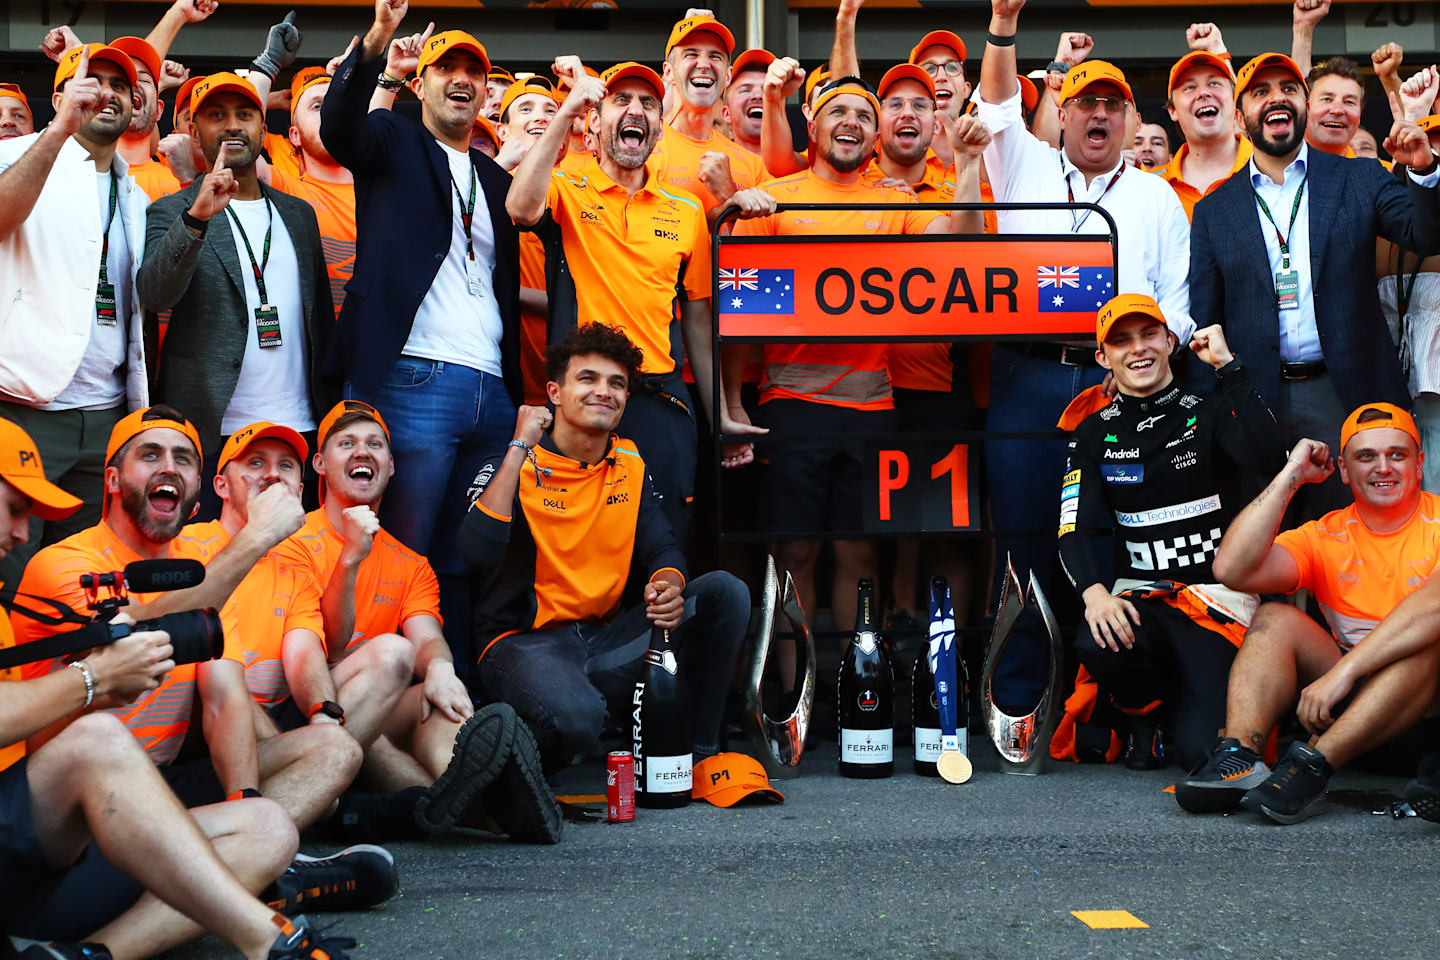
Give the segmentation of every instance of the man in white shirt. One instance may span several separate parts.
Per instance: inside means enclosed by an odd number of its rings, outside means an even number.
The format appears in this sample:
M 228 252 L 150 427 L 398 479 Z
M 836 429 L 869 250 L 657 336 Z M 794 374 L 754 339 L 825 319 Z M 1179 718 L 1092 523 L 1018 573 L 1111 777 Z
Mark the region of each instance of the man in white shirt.
M 55 75 L 55 119 L 40 133 L 6 140 L 0 147 L 0 294 L 7 313 L 0 329 L 0 415 L 19 424 L 38 442 L 50 480 L 85 501 L 83 507 L 63 521 L 32 521 L 30 541 L 36 549 L 99 522 L 105 444 L 111 428 L 128 410 L 148 402 L 140 312 L 133 277 L 144 248 L 143 217 L 147 199 L 127 175 L 128 166 L 116 153 L 116 142 L 128 126 L 134 104 L 136 72 L 129 56 L 109 46 L 93 44 L 75 47 L 61 56 Z
M 153 203 L 147 214 L 148 253 L 137 277 L 141 301 L 148 311 L 172 311 L 159 364 L 156 394 L 185 412 L 201 432 L 204 449 L 218 451 L 231 433 L 261 419 L 286 426 L 311 437 L 329 394 L 312 374 L 313 360 L 334 319 L 331 295 L 315 213 L 308 203 L 260 184 L 255 167 L 264 134 L 263 104 L 253 85 L 234 74 L 219 73 L 206 78 L 192 91 L 192 123 L 211 171 L 181 192 Z M 201 520 L 218 516 L 219 504 L 209 483 L 202 484 Z
M 1085 61 L 1069 71 L 1059 93 L 1064 150 L 1057 150 L 1033 136 L 1024 126 L 1013 39 L 1024 0 L 992 0 L 992 15 L 979 84 L 977 114 L 994 135 L 983 159 L 996 202 L 1095 202 L 1114 218 L 1118 238 L 1118 272 L 1112 289 L 1088 291 L 1094 310 L 1116 293 L 1137 293 L 1156 299 L 1179 343 L 1188 344 L 1194 328 L 1189 309 L 1189 225 L 1182 205 L 1166 181 L 1124 165 L 1126 118 L 1135 105 L 1132 91 L 1120 70 L 1103 61 Z M 1062 411 L 1081 390 L 1101 382 L 1104 372 L 1096 363 L 1094 341 L 1071 345 L 1050 342 L 997 344 L 991 360 L 991 392 L 987 429 L 1002 431 L 1042 431 L 1052 429 Z M 1034 438 L 989 441 L 986 452 L 994 521 L 997 529 L 1035 530 L 1036 519 L 1054 512 L 1054 480 L 1063 473 L 1065 446 L 1063 439 Z M 996 676 L 996 702 L 1023 714 L 1039 699 L 1046 672 L 1043 634 L 1021 628 Z M 1107 219 L 1085 209 L 999 210 L 998 232 L 1051 235 L 1108 233 Z M 1010 555 L 1018 571 L 1032 570 L 1049 597 L 1058 598 L 1055 547 L 1044 536 L 1000 538 L 996 556 Z M 1097 552 L 1098 570 L 1109 570 L 1110 558 Z

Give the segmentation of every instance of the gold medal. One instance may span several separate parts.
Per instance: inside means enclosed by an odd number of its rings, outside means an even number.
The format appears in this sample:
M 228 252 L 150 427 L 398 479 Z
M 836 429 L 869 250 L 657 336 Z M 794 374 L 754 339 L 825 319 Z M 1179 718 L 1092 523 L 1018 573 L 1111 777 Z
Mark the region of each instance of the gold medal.
M 943 751 L 936 762 L 937 769 L 941 777 L 948 782 L 954 784 L 961 784 L 966 782 L 972 777 L 973 769 L 970 759 L 958 750 Z

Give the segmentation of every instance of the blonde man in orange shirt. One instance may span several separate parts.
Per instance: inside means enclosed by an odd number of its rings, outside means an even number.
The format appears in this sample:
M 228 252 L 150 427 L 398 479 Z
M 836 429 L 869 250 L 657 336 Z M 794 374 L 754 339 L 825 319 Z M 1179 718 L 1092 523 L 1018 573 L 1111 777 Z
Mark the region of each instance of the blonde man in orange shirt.
M 1171 119 L 1180 127 L 1184 142 L 1165 166 L 1156 172 L 1170 183 L 1189 218 L 1193 218 L 1194 204 L 1248 164 L 1253 150 L 1250 142 L 1235 126 L 1235 77 L 1220 30 L 1213 23 L 1192 24 L 1187 31 L 1187 41 L 1193 50 L 1174 64 L 1169 72 L 1167 110 Z

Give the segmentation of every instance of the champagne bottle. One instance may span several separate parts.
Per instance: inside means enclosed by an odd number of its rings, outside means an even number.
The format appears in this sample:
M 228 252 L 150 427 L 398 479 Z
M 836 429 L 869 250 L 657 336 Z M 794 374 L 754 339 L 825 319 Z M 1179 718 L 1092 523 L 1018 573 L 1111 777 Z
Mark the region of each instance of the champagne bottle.
M 893 774 L 894 697 L 892 665 L 882 639 L 876 629 L 876 613 L 873 581 L 863 578 L 859 583 L 855 632 L 842 661 L 837 681 L 840 751 L 839 771 L 842 776 L 861 778 L 889 777 Z
M 934 674 L 930 666 L 928 648 L 922 647 L 912 670 L 911 695 L 914 754 L 914 770 L 917 775 L 939 777 L 936 763 L 941 751 L 941 728 Z
M 666 629 L 656 625 L 633 696 L 632 754 L 634 758 L 635 803 L 644 808 L 672 808 L 686 805 L 691 801 L 693 748 L 690 730 L 690 709 L 686 687 L 678 674 L 678 664 Z

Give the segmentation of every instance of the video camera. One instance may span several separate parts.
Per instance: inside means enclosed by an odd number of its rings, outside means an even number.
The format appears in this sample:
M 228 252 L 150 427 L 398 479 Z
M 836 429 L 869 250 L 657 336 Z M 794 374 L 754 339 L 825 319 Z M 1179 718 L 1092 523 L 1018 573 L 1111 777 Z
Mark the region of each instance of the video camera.
M 199 561 L 180 559 L 134 561 L 122 571 L 82 574 L 79 583 L 86 593 L 88 609 L 94 612 L 88 618 L 57 599 L 20 594 L 9 604 L 12 610 L 46 625 L 79 624 L 81 629 L 58 633 L 33 642 L 0 651 L 0 669 L 57 657 L 109 644 L 138 631 L 167 631 L 174 650 L 172 658 L 177 665 L 203 662 L 221 657 L 225 643 L 219 614 L 212 608 L 179 612 L 130 624 L 109 623 L 119 609 L 129 604 L 128 592 L 149 593 L 188 588 L 204 581 L 206 569 Z M 49 606 L 55 613 L 30 609 L 17 601 L 22 596 Z M 108 591 L 108 596 L 100 597 L 102 590 Z

